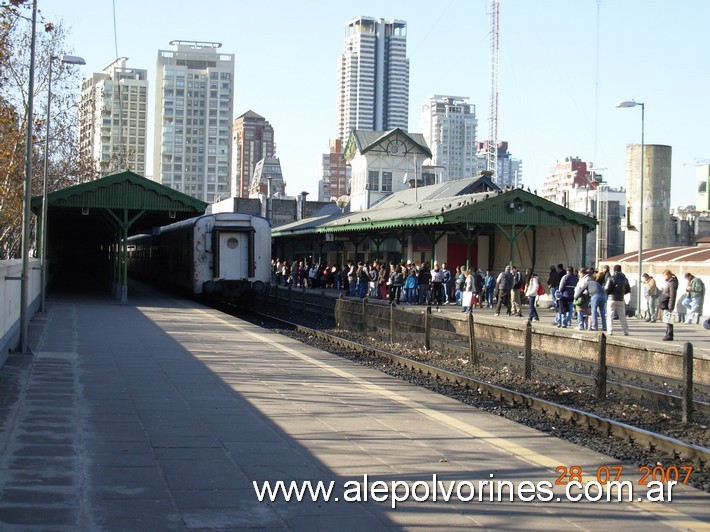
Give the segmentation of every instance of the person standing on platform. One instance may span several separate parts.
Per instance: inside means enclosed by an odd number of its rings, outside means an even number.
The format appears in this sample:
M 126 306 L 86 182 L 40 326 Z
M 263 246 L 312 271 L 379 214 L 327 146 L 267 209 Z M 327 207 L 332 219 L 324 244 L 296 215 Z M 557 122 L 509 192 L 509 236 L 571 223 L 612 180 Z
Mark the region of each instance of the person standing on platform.
M 675 308 L 678 285 L 678 278 L 669 270 L 665 270 L 663 273 L 665 281 L 658 307 L 663 313 L 663 322 L 666 323 L 666 333 L 663 339 L 665 341 L 673 341 L 673 319 L 672 314 Z
M 484 279 L 484 288 L 485 296 L 486 308 L 492 308 L 494 299 L 493 295 L 495 290 L 496 285 L 496 281 L 495 277 L 490 269 L 487 269 Z
M 704 293 L 704 284 L 701 279 L 688 272 L 685 275 L 686 280 L 688 281 L 686 298 L 682 300 L 682 305 L 687 309 L 686 318 L 686 323 L 693 323 L 697 316 Z
M 511 316 L 511 291 L 513 288 L 514 278 L 511 272 L 511 266 L 506 266 L 504 271 L 500 273 L 496 282 L 496 287 L 498 291 L 498 300 L 494 316 L 499 316 L 502 305 L 505 305 L 507 309 L 507 315 Z
M 419 301 L 420 305 L 421 304 L 427 305 L 431 303 L 430 298 L 430 294 L 429 290 L 431 282 L 431 274 L 428 263 L 422 263 L 418 273 Z
M 551 265 L 547 281 L 547 286 L 551 300 L 554 304 L 555 297 L 555 293 L 558 288 L 560 278 L 559 273 L 555 266 Z M 550 308 L 555 308 L 552 304 Z
M 613 268 L 613 273 L 607 281 L 605 287 L 605 291 L 608 297 L 607 308 L 607 331 L 609 335 L 613 335 L 613 316 L 615 311 L 619 318 L 624 336 L 628 336 L 629 332 L 626 314 L 626 307 L 624 299 L 625 295 L 630 293 L 630 287 L 627 278 L 621 271 L 621 266 L 617 264 Z
M 538 277 L 535 272 L 531 272 L 525 293 L 530 303 L 530 308 L 529 312 L 528 323 L 537 322 L 539 321 L 539 316 L 536 309 L 535 302 L 538 295 L 538 289 L 540 285 Z
M 593 331 L 600 330 L 605 330 L 606 326 L 606 295 L 602 286 L 598 281 L 598 278 L 593 269 L 589 269 L 583 281 L 580 293 L 586 291 L 590 297 L 590 313 L 589 330 Z M 577 292 L 575 288 L 575 298 L 578 297 Z
M 521 272 L 517 270 L 517 269 L 514 265 L 511 269 L 511 273 L 514 279 L 513 286 L 511 293 L 511 311 L 514 316 L 522 317 L 521 308 L 521 289 L 524 285 L 523 284 L 523 276 Z
M 574 270 L 570 265 L 567 269 L 567 273 L 561 278 L 559 286 L 560 299 L 558 303 L 562 306 L 557 310 L 564 316 L 561 325 L 564 329 L 572 324 L 571 323 L 573 312 L 574 291 L 578 281 L 578 277 L 574 274 Z
M 431 303 L 436 305 L 437 307 L 443 303 L 442 298 L 443 272 L 438 264 L 435 260 L 433 270 L 431 270 Z
M 413 305 L 416 301 L 417 279 L 415 270 L 413 267 L 408 270 L 406 280 L 404 285 L 406 297 L 406 301 L 408 305 Z
M 643 273 L 642 277 L 646 290 L 646 300 L 648 312 L 648 316 L 645 321 L 653 323 L 657 322 L 657 304 L 658 288 L 653 277 L 646 273 Z
M 452 283 L 453 279 L 451 271 L 449 270 L 446 262 L 442 262 L 442 287 L 443 297 L 441 297 L 442 303 L 447 305 L 450 304 Z
M 455 278 L 455 301 L 457 305 L 461 305 L 461 300 L 466 278 L 465 267 L 461 266 L 457 266 Z
M 473 306 L 473 297 L 474 281 L 471 269 L 466 269 L 464 273 L 465 279 L 462 295 L 462 312 L 466 312 L 471 313 Z

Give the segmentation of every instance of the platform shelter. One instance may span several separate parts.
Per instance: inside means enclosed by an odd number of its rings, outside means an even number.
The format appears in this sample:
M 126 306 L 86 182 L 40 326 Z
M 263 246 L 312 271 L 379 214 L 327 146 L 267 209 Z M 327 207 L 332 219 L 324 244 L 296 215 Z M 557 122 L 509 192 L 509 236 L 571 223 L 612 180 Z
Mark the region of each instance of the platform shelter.
M 129 171 L 123 171 L 102 178 L 55 191 L 47 195 L 47 219 L 46 258 L 43 262 L 46 282 L 74 286 L 78 284 L 110 287 L 122 302 L 127 301 L 127 238 L 134 234 L 151 233 L 154 228 L 203 214 L 207 207 L 206 203 Z M 42 196 L 32 198 L 32 209 L 39 218 L 42 214 Z

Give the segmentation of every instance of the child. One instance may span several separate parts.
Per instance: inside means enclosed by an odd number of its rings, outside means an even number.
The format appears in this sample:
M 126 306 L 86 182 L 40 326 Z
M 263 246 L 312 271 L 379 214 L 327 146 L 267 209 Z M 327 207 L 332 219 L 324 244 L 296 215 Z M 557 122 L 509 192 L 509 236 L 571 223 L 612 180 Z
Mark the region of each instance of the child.
M 561 298 L 562 293 L 559 290 L 555 289 L 553 291 L 553 305 L 556 311 L 555 316 L 555 324 L 558 328 L 562 327 L 567 311 L 562 303 Z

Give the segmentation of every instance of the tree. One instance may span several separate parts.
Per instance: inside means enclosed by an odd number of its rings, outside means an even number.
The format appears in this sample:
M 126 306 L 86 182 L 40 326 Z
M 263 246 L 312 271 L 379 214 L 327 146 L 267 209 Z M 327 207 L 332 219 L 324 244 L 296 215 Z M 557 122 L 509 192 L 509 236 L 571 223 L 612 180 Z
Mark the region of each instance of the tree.
M 0 5 L 0 259 L 15 258 L 21 254 L 22 215 L 23 211 L 28 103 L 27 84 L 30 61 L 31 18 L 28 14 L 28 0 L 11 0 Z M 79 160 L 77 146 L 77 103 L 80 84 L 77 70 L 54 60 L 52 74 L 52 113 L 48 157 L 44 158 L 49 62 L 51 57 L 67 53 L 65 45 L 66 34 L 62 26 L 43 21 L 44 31 L 37 31 L 35 53 L 32 170 L 32 196 L 41 195 L 45 159 L 48 163 L 48 188 L 50 192 L 97 176 L 91 164 Z

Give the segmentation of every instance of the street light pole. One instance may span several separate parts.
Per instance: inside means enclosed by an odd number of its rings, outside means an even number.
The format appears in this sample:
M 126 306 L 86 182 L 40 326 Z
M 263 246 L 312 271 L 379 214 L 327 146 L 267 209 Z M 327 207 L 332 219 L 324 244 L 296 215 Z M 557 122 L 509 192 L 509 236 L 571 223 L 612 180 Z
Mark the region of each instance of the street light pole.
M 58 56 L 50 55 L 48 69 L 48 95 L 46 113 L 46 128 L 44 154 L 44 167 L 41 222 L 40 239 L 40 267 L 41 279 L 40 283 L 41 297 L 40 312 L 45 313 L 46 309 L 47 246 L 47 242 L 48 188 L 49 146 L 50 126 L 50 113 L 52 93 L 52 65 L 55 60 L 59 60 L 63 63 L 68 64 L 82 65 L 86 63 L 82 57 L 66 55 Z
M 641 102 L 637 102 L 633 101 L 621 101 L 616 104 L 616 108 L 626 108 L 630 107 L 641 106 L 641 173 L 639 207 L 639 223 L 638 270 L 637 301 L 637 317 L 641 317 L 641 300 L 642 268 L 643 232 L 643 221 L 644 209 L 643 205 L 644 199 L 644 170 L 645 114 L 645 104 Z
M 29 275 L 30 271 L 29 258 L 31 223 L 32 165 L 32 145 L 33 137 L 32 132 L 35 54 L 37 7 L 37 0 L 33 0 L 32 6 L 29 77 L 28 83 L 27 116 L 26 124 L 27 133 L 26 150 L 24 196 L 23 225 L 21 244 L 22 248 L 22 273 L 20 279 L 21 284 L 20 295 L 20 349 L 22 353 L 29 353 L 28 333 L 29 329 Z

